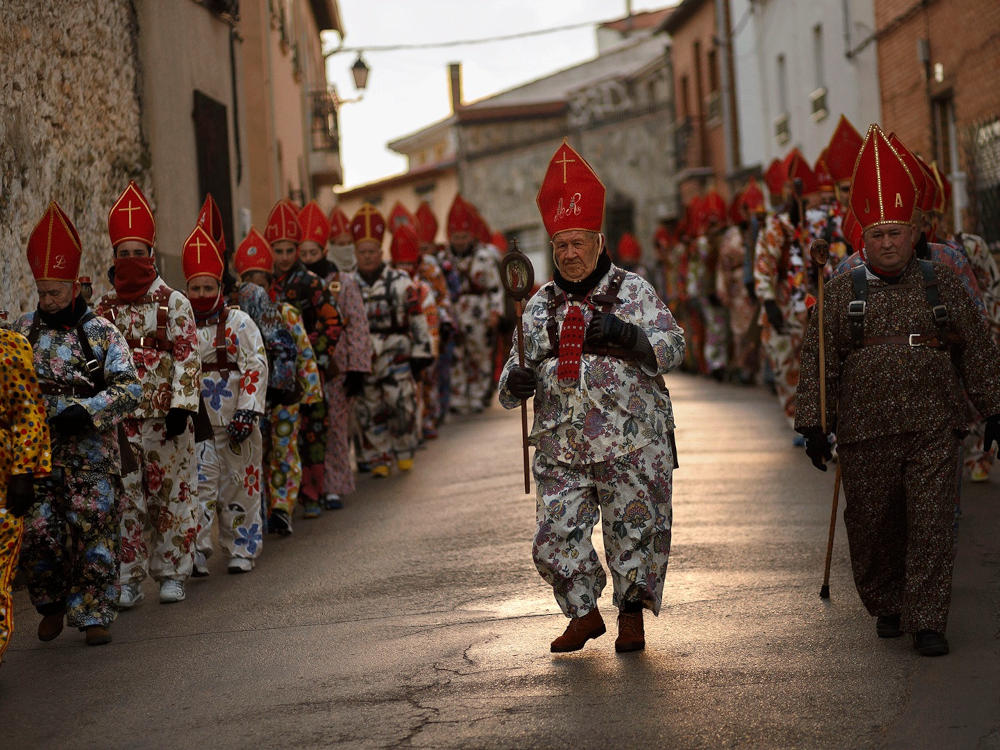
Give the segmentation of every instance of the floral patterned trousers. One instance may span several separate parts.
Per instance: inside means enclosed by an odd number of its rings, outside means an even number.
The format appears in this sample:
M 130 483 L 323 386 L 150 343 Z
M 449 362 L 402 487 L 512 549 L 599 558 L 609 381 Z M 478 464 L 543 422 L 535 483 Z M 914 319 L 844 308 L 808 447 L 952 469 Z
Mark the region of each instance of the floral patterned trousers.
M 25 521 L 21 566 L 25 573 L 32 603 L 41 615 L 50 615 L 65 611 L 67 623 L 70 627 L 107 626 L 116 619 L 117 611 L 121 523 L 121 480 L 118 476 L 56 467 L 51 475 L 35 481 L 36 503 Z
M 194 449 L 194 429 L 189 419 L 186 432 L 171 440 L 165 437 L 165 421 L 162 417 L 142 420 L 125 420 L 125 430 L 140 467 L 124 477 L 125 508 L 122 518 L 122 542 L 120 583 L 139 584 L 149 573 L 158 582 L 170 579 L 183 580 L 190 576 L 193 565 L 194 543 L 197 531 L 197 465 Z
M 366 375 L 363 392 L 354 402 L 355 411 L 362 433 L 361 448 L 359 460 L 374 465 L 391 465 L 394 457 L 398 459 L 412 459 L 417 446 L 416 432 L 417 418 L 416 388 L 408 362 L 391 366 L 387 372 Z
M 537 450 L 534 457 L 533 471 L 537 486 L 537 530 L 533 545 L 533 559 L 540 574 L 552 587 L 558 604 L 567 617 L 582 617 L 594 608 L 608 580 L 591 540 L 592 528 L 601 520 L 606 558 L 614 589 L 613 604 L 620 607 L 623 601 L 639 601 L 655 614 L 659 614 L 671 540 L 673 455 L 668 442 L 655 442 L 613 461 L 576 466 L 559 463 Z
M 299 404 L 291 405 L 275 405 L 268 408 L 262 428 L 270 433 L 265 441 L 266 448 L 263 461 L 265 469 L 266 484 L 269 491 L 269 510 L 282 510 L 291 517 L 298 498 L 302 472 L 298 446 L 298 436 L 300 421 Z
M 457 340 L 454 348 L 450 381 L 451 390 L 449 404 L 451 410 L 464 414 L 474 413 L 482 410 L 490 390 L 493 376 L 493 348 L 496 342 L 488 327 L 485 314 L 483 317 L 460 320 L 462 334 Z
M 329 421 L 327 434 L 324 471 L 325 475 L 325 492 L 344 496 L 355 491 L 355 476 L 350 457 L 348 435 L 350 427 L 350 403 L 346 395 L 344 385 L 345 375 L 339 375 L 323 384 L 329 413 Z
M 762 343 L 774 374 L 774 381 L 779 403 L 790 425 L 794 428 L 795 408 L 795 395 L 800 373 L 800 353 L 803 341 L 805 321 L 803 317 L 785 312 L 784 332 L 780 334 L 776 333 L 768 321 L 764 319 L 762 330 Z
M 0 661 L 1 663 L 13 632 L 13 613 L 12 584 L 18 561 L 18 553 L 21 545 L 22 533 L 22 520 L 10 514 L 0 503 Z M 6 493 L 6 481 L 0 484 L 0 496 Z M 6 480 L 6 473 L 0 470 L 0 478 Z
M 226 427 L 214 426 L 213 437 L 197 443 L 198 463 L 198 488 L 199 520 L 196 548 L 208 558 L 212 553 L 212 527 L 218 515 L 219 521 L 219 543 L 231 558 L 253 559 L 259 556 L 262 546 L 263 528 L 261 499 L 262 445 L 260 429 L 256 427 L 247 439 L 238 444 L 231 444 Z

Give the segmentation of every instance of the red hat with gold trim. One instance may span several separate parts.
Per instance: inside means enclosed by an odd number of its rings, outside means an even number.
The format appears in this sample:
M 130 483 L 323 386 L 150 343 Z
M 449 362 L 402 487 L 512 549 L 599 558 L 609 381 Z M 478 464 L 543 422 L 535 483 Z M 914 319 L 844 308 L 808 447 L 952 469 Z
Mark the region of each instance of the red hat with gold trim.
M 427 201 L 423 201 L 419 204 L 416 213 L 418 238 L 424 243 L 433 243 L 437 234 L 438 228 L 438 222 L 433 211 Z
M 638 262 L 641 257 L 641 248 L 635 236 L 628 232 L 624 232 L 619 240 L 617 251 L 617 260 L 621 262 L 633 264 Z
M 298 220 L 298 212 L 295 206 L 287 199 L 281 199 L 276 202 L 269 214 L 264 234 L 270 244 L 281 241 L 289 241 L 297 245 L 302 240 L 302 230 Z
M 270 245 L 264 237 L 255 227 L 251 226 L 250 231 L 238 247 L 233 257 L 233 264 L 237 273 L 241 275 L 250 271 L 263 271 L 269 274 L 273 274 L 274 268 L 274 257 Z
M 936 194 L 935 190 L 928 190 L 927 179 L 916 157 L 894 133 L 890 133 L 887 139 L 902 159 L 910 173 L 918 193 L 918 201 L 917 208 L 921 211 L 929 212 L 933 210 Z
M 416 230 L 417 222 L 416 218 L 401 202 L 397 201 L 394 205 L 390 213 L 387 221 L 390 232 L 395 232 L 399 226 L 407 225 Z
M 314 201 L 310 201 L 298 212 L 298 221 L 303 234 L 300 242 L 311 241 L 325 249 L 331 232 L 331 228 L 329 220 L 318 204 Z
M 695 195 L 687 205 L 685 209 L 685 224 L 687 232 L 690 237 L 696 237 L 700 235 L 704 232 L 703 196 L 699 195 Z
M 207 193 L 206 197 L 198 217 L 197 223 L 205 229 L 213 239 L 221 255 L 225 257 L 226 244 L 223 229 L 221 212 L 211 193 Z
M 704 228 L 708 228 L 709 224 L 725 225 L 727 216 L 726 203 L 724 199 L 717 191 L 713 189 L 704 196 L 701 203 L 701 210 L 702 220 Z
M 447 233 L 450 238 L 455 232 L 466 232 L 475 233 L 476 214 L 470 203 L 466 202 L 460 194 L 456 194 L 450 207 L 447 219 Z
M 764 175 L 764 180 L 769 192 L 773 197 L 778 198 L 782 196 L 784 184 L 787 178 L 787 173 L 784 163 L 780 160 L 774 158 L 768 167 Z
M 863 142 L 862 137 L 846 117 L 842 114 L 827 146 L 825 162 L 829 173 L 835 182 L 841 182 L 850 179 L 853 173 L 854 165 Z
M 224 271 L 224 264 L 217 245 L 208 232 L 199 223 L 184 242 L 182 256 L 182 266 L 184 277 L 188 281 L 198 276 L 208 276 L 220 282 Z
M 918 199 L 917 188 L 907 166 L 877 124 L 871 124 L 869 128 L 855 165 L 849 202 L 852 211 L 864 231 L 874 226 L 892 223 L 912 223 Z
M 350 223 L 350 219 L 338 205 L 332 209 L 329 217 L 330 229 L 330 238 L 333 239 L 343 235 L 351 235 Z
M 141 242 L 152 248 L 155 243 L 155 222 L 152 211 L 146 198 L 133 180 L 129 184 L 110 209 L 108 219 L 108 227 L 112 248 L 116 247 L 123 242 L 132 240 Z
M 826 163 L 827 149 L 824 149 L 820 154 L 815 163 L 813 170 L 817 184 L 818 191 L 833 191 L 835 186 L 835 181 L 832 176 Z
M 792 183 L 796 180 L 801 180 L 802 186 L 802 195 L 808 195 L 818 191 L 818 182 L 815 174 L 806 160 L 797 148 L 793 148 L 785 158 L 784 163 L 787 181 Z
M 925 196 L 921 203 L 921 209 L 930 212 L 935 211 L 938 201 L 938 185 L 931 167 L 918 155 L 914 153 L 914 156 L 919 166 L 924 179 Z M 930 208 L 922 209 L 925 204 Z
M 755 178 L 752 175 L 749 179 L 746 187 L 742 193 L 740 198 L 744 211 L 748 214 L 760 213 L 766 210 L 765 196 Z
M 564 140 L 550 161 L 536 200 L 546 230 L 550 237 L 567 230 L 601 231 L 604 218 L 606 189 L 588 162 Z
M 373 240 L 381 244 L 386 230 L 386 222 L 382 214 L 372 204 L 364 202 L 351 221 L 351 232 L 356 243 L 365 240 Z
M 36 281 L 77 281 L 82 253 L 82 247 L 78 232 L 70 219 L 54 200 L 52 201 L 30 234 L 27 246 L 27 257 L 31 271 Z
M 848 210 L 841 224 L 841 231 L 843 236 L 853 249 L 860 252 L 863 247 L 863 231 L 852 211 Z
M 394 263 L 416 263 L 420 256 L 419 248 L 420 240 L 413 227 L 408 224 L 402 224 L 393 231 L 390 247 L 390 255 Z
M 475 213 L 476 223 L 474 234 L 479 242 L 483 244 L 489 244 L 491 240 L 492 231 L 476 206 L 472 205 L 472 209 Z
M 934 210 L 943 214 L 947 209 L 951 193 L 951 184 L 939 168 L 936 161 L 931 163 L 931 171 L 936 184 L 937 192 L 935 208 Z
M 508 249 L 508 243 L 505 235 L 498 230 L 493 232 L 490 238 L 490 244 L 494 245 L 502 254 L 506 253 Z

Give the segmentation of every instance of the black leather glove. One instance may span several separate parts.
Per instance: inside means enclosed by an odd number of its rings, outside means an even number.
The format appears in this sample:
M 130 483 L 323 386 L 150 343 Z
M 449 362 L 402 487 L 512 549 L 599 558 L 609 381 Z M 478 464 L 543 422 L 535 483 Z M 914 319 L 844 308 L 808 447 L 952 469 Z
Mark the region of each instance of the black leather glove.
M 763 302 L 765 312 L 772 329 L 778 334 L 784 334 L 784 319 L 780 308 L 775 300 L 767 300 Z
M 984 440 L 984 451 L 989 452 L 995 443 L 1000 451 L 1000 414 L 987 418 L 985 427 Z
M 81 404 L 72 404 L 52 418 L 50 422 L 51 432 L 69 436 L 76 436 L 94 428 L 92 420 L 86 409 Z
M 33 478 L 32 474 L 16 474 L 9 477 L 6 496 L 6 510 L 16 517 L 23 517 L 35 503 Z
M 439 326 L 439 334 L 440 342 L 443 344 L 450 340 L 454 336 L 455 330 L 454 326 L 449 321 L 442 321 Z
M 757 301 L 757 297 L 755 287 L 755 283 L 752 281 L 747 281 L 744 285 L 748 295 L 749 300 L 754 303 Z
M 411 368 L 414 378 L 416 378 L 434 362 L 433 358 L 413 357 L 410 361 Z
M 192 412 L 184 409 L 183 408 L 170 408 L 165 418 L 165 426 L 166 424 L 165 437 L 172 440 L 180 435 L 187 429 L 188 419 L 192 416 Z
M 366 373 L 359 371 L 347 371 L 345 375 L 344 385 L 345 393 L 348 398 L 352 398 L 360 395 L 363 391 Z
M 239 444 L 246 440 L 251 434 L 256 423 L 258 415 L 251 410 L 237 410 L 227 428 L 227 432 L 232 443 Z
M 708 295 L 708 300 L 710 304 L 714 307 L 722 307 L 724 306 L 721 300 L 716 292 L 713 292 Z
M 828 470 L 824 462 L 832 460 L 832 455 L 831 444 L 827 435 L 820 430 L 814 430 L 807 433 L 803 433 L 805 440 L 805 450 L 807 454 L 816 468 L 823 471 Z
M 630 350 L 635 348 L 639 337 L 639 330 L 636 325 L 623 321 L 615 315 L 595 312 L 586 330 L 585 339 L 586 343 L 595 346 L 615 346 Z
M 534 396 L 537 388 L 537 380 L 534 371 L 525 367 L 515 366 L 510 369 L 507 379 L 507 387 L 511 394 L 520 400 L 525 400 Z

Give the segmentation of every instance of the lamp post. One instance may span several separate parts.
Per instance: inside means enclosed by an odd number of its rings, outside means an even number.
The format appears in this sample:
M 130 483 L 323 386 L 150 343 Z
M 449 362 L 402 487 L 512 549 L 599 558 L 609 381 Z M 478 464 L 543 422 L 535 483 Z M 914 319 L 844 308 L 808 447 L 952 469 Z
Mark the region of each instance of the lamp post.
M 370 69 L 363 58 L 360 51 L 358 56 L 351 68 L 352 73 L 356 87 L 359 91 L 363 91 L 366 87 Z

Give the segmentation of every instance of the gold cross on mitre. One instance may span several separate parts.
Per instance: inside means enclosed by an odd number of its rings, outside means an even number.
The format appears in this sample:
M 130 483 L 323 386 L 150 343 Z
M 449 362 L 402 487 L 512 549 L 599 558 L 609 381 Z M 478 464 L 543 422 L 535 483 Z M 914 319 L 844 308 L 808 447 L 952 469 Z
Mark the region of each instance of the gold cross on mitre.
M 119 207 L 118 211 L 123 211 L 127 213 L 128 221 L 128 226 L 130 230 L 132 227 L 132 222 L 131 213 L 136 210 L 140 210 L 140 207 L 136 206 L 133 206 L 131 198 L 130 197 L 127 207 Z
M 197 234 L 191 244 L 196 250 L 198 263 L 201 261 L 201 248 L 209 246 L 208 243 L 202 241 L 200 237 Z
M 567 163 L 576 163 L 576 159 L 569 159 L 564 150 L 562 159 L 556 160 L 556 163 L 561 164 L 563 169 L 563 184 L 566 184 L 567 180 Z

